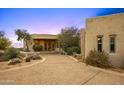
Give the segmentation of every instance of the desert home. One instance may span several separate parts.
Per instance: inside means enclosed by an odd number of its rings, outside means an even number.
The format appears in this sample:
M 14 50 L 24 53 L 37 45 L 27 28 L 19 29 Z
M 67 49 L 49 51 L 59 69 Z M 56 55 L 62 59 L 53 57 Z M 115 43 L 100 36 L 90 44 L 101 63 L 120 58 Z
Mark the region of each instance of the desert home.
M 45 34 L 31 34 L 31 40 L 28 42 L 29 46 L 29 50 L 33 51 L 33 45 L 38 44 L 38 45 L 42 45 L 43 47 L 43 51 L 56 51 L 58 48 L 58 42 L 57 35 Z M 24 43 L 24 49 L 26 46 L 24 41 Z
M 86 23 L 86 27 L 85 29 L 81 29 L 80 37 L 81 43 L 81 53 L 84 60 L 88 55 L 90 51 L 95 49 L 96 50 L 100 52 L 103 51 L 107 52 L 109 55 L 110 60 L 113 65 L 116 66 L 120 66 L 118 67 L 124 66 L 124 19 L 124 13 L 118 13 L 120 14 L 115 14 L 104 16 L 97 17 L 93 18 L 87 18 Z M 57 35 L 45 34 L 31 34 L 31 41 L 29 41 L 29 48 L 32 52 L 33 50 L 33 45 L 38 44 L 43 46 L 43 51 L 54 51 L 58 50 L 59 52 L 59 48 L 58 39 Z M 24 48 L 26 47 L 24 41 Z
M 85 31 L 81 30 L 81 50 L 83 58 L 86 58 L 90 51 L 95 49 L 95 50 L 99 51 L 103 51 L 103 50 L 108 53 L 111 61 L 113 65 L 118 66 L 124 66 L 124 13 L 119 13 L 121 14 L 116 14 L 104 16 L 92 18 L 88 18 L 86 21 L 86 26 Z

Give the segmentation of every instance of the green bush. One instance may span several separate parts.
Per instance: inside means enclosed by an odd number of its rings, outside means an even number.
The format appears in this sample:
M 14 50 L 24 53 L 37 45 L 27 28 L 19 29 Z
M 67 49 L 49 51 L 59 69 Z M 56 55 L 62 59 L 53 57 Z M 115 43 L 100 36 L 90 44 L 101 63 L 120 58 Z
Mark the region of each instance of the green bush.
M 85 61 L 87 65 L 92 65 L 97 67 L 106 68 L 110 67 L 110 64 L 108 54 L 103 51 L 102 52 L 98 52 L 95 50 L 91 50 Z
M 19 51 L 23 51 L 23 48 L 14 48 Z
M 16 58 L 19 52 L 14 48 L 10 48 L 6 49 L 4 54 L 6 59 L 9 59 L 7 60 L 14 58 Z
M 33 50 L 36 51 L 42 51 L 43 49 L 42 45 L 33 45 Z
M 11 42 L 9 41 L 10 40 L 4 37 L 2 38 L 0 38 L 0 50 L 4 50 L 10 46 L 11 44 Z
M 68 47 L 67 49 L 67 53 L 68 55 L 72 55 L 74 53 L 78 53 L 79 55 L 80 51 L 80 48 L 78 47 L 73 46 L 75 47 Z

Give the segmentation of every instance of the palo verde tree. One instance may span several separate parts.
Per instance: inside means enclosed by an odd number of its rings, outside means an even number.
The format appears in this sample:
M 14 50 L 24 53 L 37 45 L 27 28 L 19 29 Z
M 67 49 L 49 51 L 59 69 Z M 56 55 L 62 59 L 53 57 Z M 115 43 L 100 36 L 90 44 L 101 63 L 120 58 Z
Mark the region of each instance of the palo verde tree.
M 62 27 L 61 32 L 58 36 L 60 45 L 62 49 L 66 52 L 70 52 L 71 50 L 71 53 L 68 54 L 72 54 L 72 52 L 77 52 L 79 53 L 80 52 L 80 48 L 79 41 L 80 41 L 79 34 L 79 29 L 75 27 L 65 27 L 67 28 L 63 28 Z
M 29 51 L 28 41 L 30 40 L 30 34 L 26 31 L 28 30 L 22 29 L 16 29 L 15 32 L 16 36 L 17 34 L 17 39 L 18 41 L 22 41 L 25 42 L 26 46 L 26 50 Z

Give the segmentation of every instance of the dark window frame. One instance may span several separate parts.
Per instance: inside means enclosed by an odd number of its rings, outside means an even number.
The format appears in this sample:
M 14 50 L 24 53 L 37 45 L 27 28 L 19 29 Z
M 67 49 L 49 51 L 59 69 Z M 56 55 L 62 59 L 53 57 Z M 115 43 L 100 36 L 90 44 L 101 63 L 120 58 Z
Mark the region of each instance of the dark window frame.
M 109 35 L 109 52 L 112 53 L 116 53 L 116 35 L 114 33 L 113 35 Z
M 103 50 L 103 35 L 98 35 L 97 38 L 97 50 L 98 52 L 102 52 Z M 100 40 L 99 41 L 99 39 L 100 39 Z

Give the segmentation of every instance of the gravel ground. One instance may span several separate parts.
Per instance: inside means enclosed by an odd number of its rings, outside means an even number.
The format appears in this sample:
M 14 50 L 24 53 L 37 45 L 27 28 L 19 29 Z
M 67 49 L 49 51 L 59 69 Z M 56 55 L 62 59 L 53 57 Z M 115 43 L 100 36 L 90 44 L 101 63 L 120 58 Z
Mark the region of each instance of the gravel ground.
M 103 72 L 99 70 L 91 68 L 80 62 L 77 62 L 72 59 L 69 57 L 65 55 L 53 54 L 44 54 L 46 55 L 41 55 L 46 58 L 45 62 L 29 67 L 17 70 L 5 72 L 4 73 L 0 73 L 0 84 L 33 84 L 52 85 L 75 85 L 92 84 L 124 84 L 124 77 L 108 73 Z

